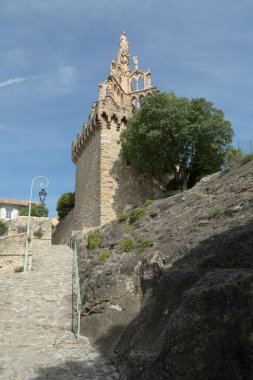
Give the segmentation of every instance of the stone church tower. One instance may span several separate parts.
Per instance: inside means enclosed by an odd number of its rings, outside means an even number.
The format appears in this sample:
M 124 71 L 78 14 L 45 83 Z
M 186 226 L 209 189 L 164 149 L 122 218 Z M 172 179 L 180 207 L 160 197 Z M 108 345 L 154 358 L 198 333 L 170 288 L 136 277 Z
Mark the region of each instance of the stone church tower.
M 72 214 L 77 224 L 74 228 L 96 226 L 108 222 L 114 219 L 128 207 L 153 196 L 153 184 L 150 178 L 143 176 L 138 176 L 134 169 L 130 167 L 122 157 L 121 148 L 118 142 L 121 129 L 126 128 L 127 120 L 135 109 L 141 106 L 142 98 L 148 96 L 158 90 L 151 85 L 151 74 L 149 70 L 145 72 L 139 69 L 137 57 L 133 57 L 134 63 L 134 68 L 131 72 L 130 63 L 129 44 L 125 32 L 121 36 L 116 62 L 112 59 L 109 78 L 99 85 L 99 100 L 93 104 L 91 114 L 72 145 L 72 160 L 76 165 L 76 204 Z

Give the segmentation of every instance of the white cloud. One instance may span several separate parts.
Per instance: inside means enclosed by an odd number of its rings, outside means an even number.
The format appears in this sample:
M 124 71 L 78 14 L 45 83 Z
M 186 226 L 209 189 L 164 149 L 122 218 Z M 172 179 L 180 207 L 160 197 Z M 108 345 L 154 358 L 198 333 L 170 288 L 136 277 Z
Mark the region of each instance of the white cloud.
M 26 81 L 26 78 L 22 77 L 18 77 L 16 78 L 12 78 L 5 81 L 0 82 L 0 88 L 1 88 L 14 85 Z

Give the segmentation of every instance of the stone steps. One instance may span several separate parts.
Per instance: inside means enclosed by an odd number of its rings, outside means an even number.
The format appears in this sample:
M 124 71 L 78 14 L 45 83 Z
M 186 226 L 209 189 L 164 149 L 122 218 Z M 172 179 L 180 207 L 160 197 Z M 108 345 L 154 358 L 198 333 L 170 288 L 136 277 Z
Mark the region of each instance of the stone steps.
M 0 301 L 0 324 L 2 332 L 0 336 L 0 379 L 4 380 L 61 379 L 88 379 L 92 380 L 101 379 L 115 379 L 120 378 L 113 366 L 109 366 L 99 353 L 84 336 L 78 342 L 71 331 L 72 323 L 72 251 L 66 246 L 53 246 L 49 251 L 33 252 L 33 270 L 25 273 L 6 272 L 1 274 L 0 281 L 1 296 Z

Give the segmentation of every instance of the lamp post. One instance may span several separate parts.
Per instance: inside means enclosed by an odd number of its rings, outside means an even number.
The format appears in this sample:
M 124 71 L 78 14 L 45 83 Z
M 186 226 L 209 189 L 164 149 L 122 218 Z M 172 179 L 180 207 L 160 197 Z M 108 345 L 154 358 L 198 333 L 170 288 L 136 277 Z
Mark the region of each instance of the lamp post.
M 44 188 L 48 186 L 49 182 L 47 178 L 42 176 L 38 176 L 34 178 L 33 177 L 31 184 L 30 196 L 29 205 L 28 217 L 27 228 L 25 244 L 24 261 L 23 271 L 25 272 L 27 271 L 28 261 L 28 252 L 29 242 L 30 224 L 31 208 L 32 200 L 32 196 L 33 186 L 34 182 L 38 179 L 42 179 L 41 183 L 40 181 L 40 186 L 42 189 L 39 193 L 40 201 L 43 203 L 45 200 L 47 194 Z

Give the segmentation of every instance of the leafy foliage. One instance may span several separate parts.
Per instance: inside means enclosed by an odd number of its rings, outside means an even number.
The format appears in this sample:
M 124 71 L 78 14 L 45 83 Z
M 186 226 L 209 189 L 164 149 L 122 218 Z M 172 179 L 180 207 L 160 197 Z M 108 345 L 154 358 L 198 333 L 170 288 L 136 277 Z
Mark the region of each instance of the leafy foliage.
M 125 234 L 129 234 L 131 232 L 131 228 L 129 224 L 126 224 L 125 226 L 124 224 L 123 231 Z
M 146 239 L 141 241 L 139 249 L 140 249 L 140 252 L 142 252 L 149 248 L 153 246 L 153 244 L 150 240 Z
M 98 263 L 101 264 L 105 261 L 111 256 L 111 252 L 108 250 L 106 250 L 102 252 L 98 258 Z
M 129 223 L 131 223 L 131 224 L 137 221 L 142 218 L 145 214 L 146 213 L 144 208 L 138 207 L 134 209 L 130 214 L 129 219 Z
M 33 232 L 33 236 L 39 239 L 41 239 L 43 237 L 44 233 L 41 227 L 38 228 L 38 229 Z
M 129 238 L 126 238 L 122 240 L 119 246 L 119 251 L 122 253 L 127 252 L 131 252 L 135 247 L 135 241 L 133 239 Z
M 0 219 L 0 236 L 6 233 L 8 229 L 6 225 L 6 222 L 4 220 Z
M 241 150 L 236 148 L 232 146 L 230 146 L 227 150 L 225 157 L 225 166 L 228 167 L 232 167 L 236 165 L 241 162 L 242 158 L 242 152 Z
M 87 245 L 87 249 L 91 251 L 92 250 L 99 248 L 102 242 L 102 238 L 99 232 L 92 232 L 88 237 Z
M 226 151 L 232 140 L 233 132 L 230 122 L 225 120 L 223 112 L 215 108 L 212 103 L 203 98 L 199 98 L 190 100 L 182 97 L 178 97 L 172 93 L 159 93 L 151 97 L 146 97 L 141 108 L 137 110 L 128 122 L 128 127 L 122 131 L 120 139 L 124 156 L 128 162 L 132 165 L 141 173 L 149 173 L 153 175 L 159 175 L 172 171 L 183 187 L 191 186 L 204 175 L 210 174 L 219 170 L 224 161 Z
M 31 206 L 31 216 L 40 217 L 48 217 L 49 210 L 46 208 L 44 203 L 36 204 L 32 203 Z M 29 207 L 22 207 L 19 212 L 19 215 L 22 216 L 28 216 L 29 211 Z
M 74 208 L 75 204 L 75 193 L 73 192 L 66 192 L 61 195 L 57 202 L 57 208 L 56 208 L 58 215 L 59 220 L 61 220 Z
M 147 200 L 145 200 L 144 205 L 145 206 L 149 206 L 153 204 L 153 201 L 149 199 Z
M 118 222 L 120 223 L 124 222 L 128 219 L 129 215 L 130 214 L 125 213 L 121 214 L 118 218 Z

